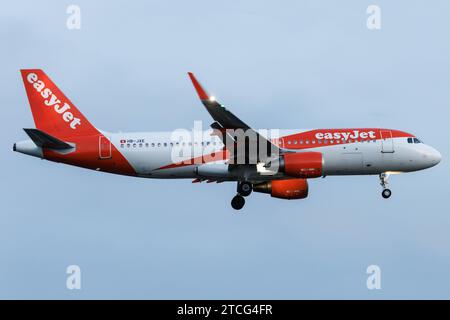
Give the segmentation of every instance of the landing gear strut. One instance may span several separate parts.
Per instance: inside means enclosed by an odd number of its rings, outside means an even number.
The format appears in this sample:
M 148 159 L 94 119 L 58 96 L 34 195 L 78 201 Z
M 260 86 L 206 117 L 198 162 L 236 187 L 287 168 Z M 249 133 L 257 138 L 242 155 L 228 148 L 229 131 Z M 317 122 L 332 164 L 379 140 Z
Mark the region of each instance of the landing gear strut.
M 380 185 L 381 185 L 383 189 L 382 193 L 382 197 L 386 199 L 390 197 L 392 194 L 391 190 L 387 188 L 388 184 L 388 180 L 389 174 L 387 173 L 382 173 L 379 175 L 380 181 Z

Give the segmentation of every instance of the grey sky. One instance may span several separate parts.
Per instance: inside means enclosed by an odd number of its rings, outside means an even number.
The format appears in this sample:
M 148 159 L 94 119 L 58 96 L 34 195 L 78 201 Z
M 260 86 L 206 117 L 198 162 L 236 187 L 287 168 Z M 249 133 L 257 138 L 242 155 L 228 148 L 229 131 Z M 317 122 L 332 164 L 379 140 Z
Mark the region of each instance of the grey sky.
M 366 298 L 450 298 L 450 212 L 448 202 L 450 172 L 447 166 L 450 89 L 449 1 L 426 1 L 243 1 L 239 3 L 195 1 L 94 1 L 16 1 L 3 5 L 0 12 L 1 70 L 0 84 L 2 168 L 0 175 L 0 298 Z M 437 167 L 421 172 L 395 176 L 391 179 L 392 199 L 382 200 L 377 177 L 330 177 L 310 181 L 310 198 L 296 201 L 277 200 L 261 194 L 251 195 L 243 212 L 236 214 L 228 204 L 235 191 L 235 184 L 191 184 L 189 180 L 172 181 L 146 180 L 105 174 L 43 161 L 11 152 L 13 142 L 27 138 L 21 128 L 34 126 L 19 72 L 19 68 L 42 68 L 97 128 L 113 131 L 154 131 L 193 127 L 193 120 L 211 121 L 196 96 L 185 72 L 194 71 L 204 86 L 242 119 L 256 128 L 385 127 L 410 131 L 441 152 L 444 160 Z M 76 264 L 82 268 L 82 291 L 68 291 L 65 286 L 67 265 Z M 382 8 L 382 30 L 370 32 L 366 27 L 366 6 L 375 3 Z M 66 7 L 73 2 L 81 7 L 82 30 L 70 31 L 66 28 Z M 366 288 L 366 268 L 375 263 L 382 269 L 382 289 L 371 291 Z

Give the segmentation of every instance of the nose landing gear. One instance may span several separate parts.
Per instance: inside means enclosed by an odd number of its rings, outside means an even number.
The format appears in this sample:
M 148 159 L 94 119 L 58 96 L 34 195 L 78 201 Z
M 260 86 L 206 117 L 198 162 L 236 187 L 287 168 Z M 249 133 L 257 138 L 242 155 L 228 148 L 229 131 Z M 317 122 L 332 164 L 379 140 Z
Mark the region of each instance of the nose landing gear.
M 386 199 L 390 197 L 392 193 L 390 189 L 384 189 L 382 192 L 382 197 Z
M 389 198 L 392 194 L 391 190 L 387 188 L 389 175 L 388 173 L 381 173 L 379 176 L 380 180 L 380 184 L 382 187 L 383 188 L 382 193 L 382 197 L 385 199 Z
M 253 188 L 251 183 L 247 181 L 242 181 L 237 183 L 237 192 L 238 194 L 232 199 L 231 204 L 232 208 L 236 210 L 239 210 L 243 208 L 245 204 L 245 200 L 244 197 L 246 197 L 250 195 L 252 191 Z

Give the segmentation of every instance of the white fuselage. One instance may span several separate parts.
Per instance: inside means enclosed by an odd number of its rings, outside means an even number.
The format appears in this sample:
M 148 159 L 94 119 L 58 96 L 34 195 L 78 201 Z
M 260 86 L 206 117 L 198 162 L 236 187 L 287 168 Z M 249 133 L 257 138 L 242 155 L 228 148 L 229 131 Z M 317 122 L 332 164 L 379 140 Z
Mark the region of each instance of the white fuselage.
M 201 156 L 207 156 L 213 153 L 219 154 L 224 148 L 222 141 L 216 136 L 211 136 L 211 130 L 198 134 L 191 134 L 188 139 L 184 138 L 184 147 L 181 139 L 174 138 L 174 132 L 146 132 L 105 134 L 129 162 L 139 176 L 151 178 L 199 178 L 199 168 L 206 167 L 208 174 L 216 172 L 220 176 L 234 181 L 235 175 L 227 171 L 227 158 L 222 158 L 210 161 L 203 161 Z M 434 148 L 422 143 L 409 143 L 407 137 L 394 138 L 385 139 L 368 139 L 357 141 L 331 140 L 327 143 L 313 139 L 306 141 L 294 141 L 283 140 L 280 147 L 297 152 L 314 151 L 322 153 L 323 157 L 323 175 L 362 175 L 379 174 L 383 172 L 408 172 L 424 169 L 436 165 L 440 160 L 441 156 Z M 287 137 L 297 133 L 307 132 L 307 130 L 279 130 L 280 136 Z M 267 180 L 264 175 L 253 173 L 252 180 Z M 189 159 L 195 159 L 190 163 L 176 164 Z

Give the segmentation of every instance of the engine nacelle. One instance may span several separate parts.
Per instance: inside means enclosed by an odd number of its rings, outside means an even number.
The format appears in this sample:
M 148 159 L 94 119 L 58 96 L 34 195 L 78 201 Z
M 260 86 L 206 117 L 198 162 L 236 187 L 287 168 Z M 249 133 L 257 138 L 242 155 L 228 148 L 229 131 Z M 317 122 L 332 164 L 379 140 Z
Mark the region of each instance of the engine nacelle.
M 289 179 L 287 180 L 274 180 L 253 185 L 253 191 L 257 192 L 266 193 L 270 194 L 272 197 L 284 199 L 302 199 L 308 197 L 308 184 L 306 179 Z
M 322 176 L 323 168 L 323 158 L 321 152 L 302 152 L 300 153 L 286 153 L 280 157 L 279 162 L 279 171 L 284 173 L 289 176 L 301 178 L 316 178 Z

